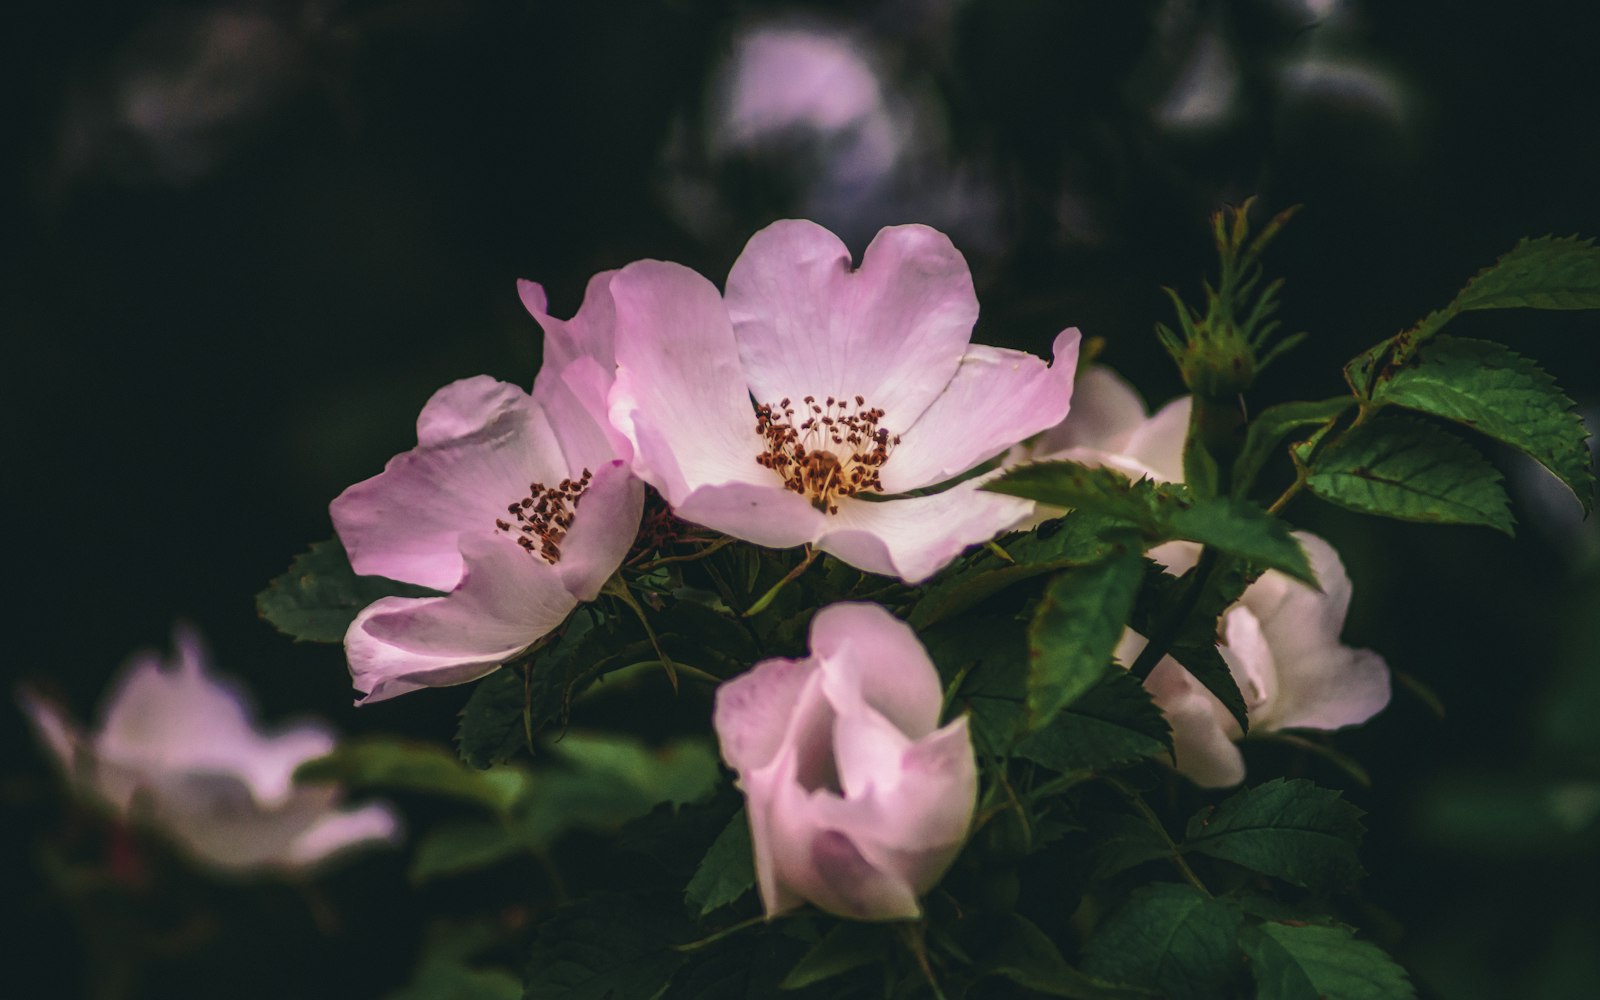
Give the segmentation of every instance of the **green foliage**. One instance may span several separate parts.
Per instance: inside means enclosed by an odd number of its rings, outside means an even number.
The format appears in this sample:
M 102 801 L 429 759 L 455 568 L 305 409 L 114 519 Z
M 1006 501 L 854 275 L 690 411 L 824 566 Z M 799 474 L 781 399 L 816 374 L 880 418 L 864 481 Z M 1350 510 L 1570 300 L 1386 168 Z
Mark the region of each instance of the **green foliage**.
M 1523 451 L 1546 467 L 1573 491 L 1587 511 L 1591 504 L 1595 485 L 1585 431 L 1572 402 L 1537 364 L 1494 342 L 1441 336 L 1412 354 L 1408 362 L 1374 387 L 1373 401 L 1402 406 L 1460 423 Z
M 374 576 L 357 576 L 351 567 L 343 547 L 336 539 L 313 544 L 308 551 L 295 557 L 287 571 L 272 580 L 256 599 L 257 613 L 281 632 L 299 641 L 341 643 L 350 624 L 361 610 L 374 601 L 390 596 L 412 597 L 437 596 L 435 591 Z
M 1416 995 L 1403 970 L 1377 946 L 1358 939 L 1345 927 L 1264 923 L 1244 934 L 1242 942 L 1257 986 L 1258 1000 L 1317 1000 L 1334 997 L 1343 1000 L 1409 1000 Z
M 1328 891 L 1353 885 L 1363 874 L 1356 852 L 1364 830 L 1361 821 L 1362 812 L 1335 791 L 1321 788 L 1304 779 L 1275 779 L 1233 795 L 1213 809 L 1207 808 L 1190 819 L 1183 849 L 1224 860 L 1302 887 Z
M 1029 499 L 1055 507 L 1102 515 L 1133 526 L 1151 534 L 1159 533 L 1162 523 L 1158 508 L 1164 501 L 1159 499 L 1155 484 L 1149 480 L 1131 482 L 1125 474 L 1105 466 L 1092 465 L 1066 460 L 1022 464 L 983 486 L 986 490 Z
M 1451 306 L 1456 311 L 1522 307 L 1540 309 L 1600 309 L 1600 248 L 1595 247 L 1592 240 L 1547 236 L 1520 240 L 1514 248 L 1471 279 Z
M 457 750 L 462 760 L 480 769 L 508 761 L 527 745 L 524 708 L 528 697 L 523 670 L 508 666 L 477 682 L 460 714 L 456 735 Z
M 1239 913 L 1187 884 L 1158 883 L 1135 890 L 1126 903 L 1100 925 L 1085 946 L 1084 971 L 1099 978 L 1152 989 L 1171 1000 L 1205 1000 L 1236 995 L 1245 967 L 1235 939 L 1241 919 Z
M 1305 483 L 1319 497 L 1357 511 L 1411 521 L 1452 524 L 1482 524 L 1512 535 L 1514 523 L 1499 474 L 1470 445 L 1429 423 L 1409 418 L 1391 417 L 1356 426 L 1316 453 Z
M 430 928 L 422 957 L 410 984 L 398 991 L 388 994 L 385 1000 L 520 1000 L 523 987 L 519 979 L 507 970 L 486 965 L 478 961 L 480 955 L 504 944 L 505 931 L 486 921 L 470 921 L 459 925 L 442 921 Z
M 1097 682 L 1063 710 L 1053 721 L 1021 739 L 1014 753 L 1058 771 L 1103 771 L 1171 752 L 1171 730 L 1162 714 L 1152 701 L 1146 687 L 1121 669 L 1104 670 Z
M 1040 602 L 1028 631 L 1030 660 L 1027 703 L 1031 729 L 1041 728 L 1092 686 L 1107 671 L 1133 605 L 1143 574 L 1143 560 L 1137 552 L 1129 551 L 1103 563 L 1065 571 L 1053 581 Z
M 1313 586 L 1317 586 L 1316 577 L 1303 550 L 1284 521 L 1269 515 L 1259 507 L 1247 502 L 1212 497 L 1172 509 L 1167 522 L 1168 530 L 1174 538 L 1201 543 L 1265 569 L 1275 569 Z
M 527 968 L 524 1000 L 649 1000 L 662 995 L 688 956 L 672 946 L 686 938 L 687 929 L 676 915 L 671 901 L 652 896 L 622 896 L 598 895 L 560 910 L 540 927 Z
M 1013 913 L 994 929 L 994 944 L 983 957 L 978 969 L 986 974 L 1005 978 L 1027 989 L 1050 996 L 1072 998 L 1076 1000 L 1136 1000 L 1158 995 L 1151 991 L 1099 980 L 1071 967 L 1048 936 L 1029 920 Z
M 1287 435 L 1296 430 L 1330 423 L 1355 404 L 1355 400 L 1348 395 L 1314 402 L 1289 402 L 1270 407 L 1256 414 L 1248 425 L 1245 441 L 1235 461 L 1232 478 L 1233 496 L 1243 499 L 1254 484 L 1262 469 Z
M 1167 644 L 1168 654 L 1219 700 L 1239 724 L 1242 732 L 1249 732 L 1248 708 L 1231 670 L 1217 646 L 1218 619 L 1241 594 L 1254 576 L 1245 566 L 1210 555 L 1179 577 L 1174 577 L 1153 561 L 1147 563 L 1145 584 L 1131 620 L 1131 626 L 1143 636 L 1167 635 L 1170 617 L 1189 607 Z
M 706 853 L 685 890 L 685 902 L 702 917 L 721 907 L 735 902 L 755 886 L 756 878 L 753 859 L 753 850 L 747 813 L 741 808 L 730 820 Z
M 480 771 L 466 766 L 442 746 L 382 738 L 369 738 L 342 743 L 331 754 L 300 765 L 295 776 L 297 781 L 337 781 L 352 789 L 412 793 L 445 797 L 476 804 L 498 814 L 507 814 L 528 789 L 529 779 L 525 771 L 510 769 Z
M 881 960 L 891 943 L 883 927 L 879 925 L 855 923 L 846 921 L 838 924 L 831 930 L 792 967 L 780 985 L 783 990 L 796 990 L 832 979 L 868 964 Z

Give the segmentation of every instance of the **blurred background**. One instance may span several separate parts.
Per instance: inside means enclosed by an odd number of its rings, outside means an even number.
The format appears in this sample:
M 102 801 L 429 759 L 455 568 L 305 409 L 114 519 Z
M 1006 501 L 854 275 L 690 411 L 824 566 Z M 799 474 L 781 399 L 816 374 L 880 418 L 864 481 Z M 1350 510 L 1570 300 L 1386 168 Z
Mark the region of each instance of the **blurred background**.
M 750 232 L 781 216 L 815 218 L 860 251 L 880 225 L 918 221 L 946 230 L 971 261 L 983 308 L 976 340 L 1041 351 L 1065 325 L 1105 340 L 1104 356 L 1158 404 L 1182 389 L 1150 330 L 1170 313 L 1160 285 L 1192 294 L 1214 261 L 1204 221 L 1219 206 L 1257 194 L 1266 210 L 1306 206 L 1266 258 L 1285 277 L 1284 322 L 1313 336 L 1272 370 L 1251 404 L 1338 394 L 1343 361 L 1448 300 L 1465 279 L 1526 234 L 1600 234 L 1600 20 L 1587 4 L 1534 0 L 1513 5 L 1422 0 L 886 0 L 803 4 L 692 0 L 553 3 L 488 0 L 61 0 L 10 11 L 3 36 L 7 134 L 0 213 L 11 259 L 0 275 L 13 449 L 6 497 L 13 598 L 4 687 L 24 678 L 89 719 L 110 676 L 134 648 L 163 645 L 179 617 L 208 635 L 220 668 L 246 681 L 268 720 L 321 714 L 342 730 L 446 738 L 466 690 L 430 692 L 355 711 L 339 649 L 292 645 L 255 617 L 253 595 L 308 543 L 331 536 L 327 501 L 414 443 L 414 415 L 437 386 L 478 372 L 528 384 L 538 361 L 539 330 L 517 303 L 516 278 L 543 282 L 558 316 L 575 311 L 588 275 L 644 256 L 679 260 L 720 281 Z M 1508 475 L 1522 527 L 1515 542 L 1483 530 L 1394 525 L 1299 499 L 1288 515 L 1341 548 L 1357 589 L 1347 637 L 1438 696 L 1443 717 L 1402 681 L 1389 710 L 1340 744 L 1369 768 L 1374 785 L 1349 791 L 1369 811 L 1367 926 L 1407 965 L 1430 998 L 1576 997 L 1600 979 L 1600 530 L 1538 469 L 1491 450 Z M 235 995 L 376 997 L 406 981 L 425 917 L 460 901 L 407 891 L 396 855 L 357 859 L 311 889 L 244 887 L 219 898 L 232 933 L 179 960 L 155 959 L 131 996 Z M 7 947 L 24 996 L 85 996 L 96 946 L 39 853 L 71 820 L 54 777 L 8 697 L 0 778 L 4 906 L 26 922 Z M 1600 425 L 1600 315 L 1498 312 L 1464 317 L 1454 332 L 1499 338 L 1542 362 Z

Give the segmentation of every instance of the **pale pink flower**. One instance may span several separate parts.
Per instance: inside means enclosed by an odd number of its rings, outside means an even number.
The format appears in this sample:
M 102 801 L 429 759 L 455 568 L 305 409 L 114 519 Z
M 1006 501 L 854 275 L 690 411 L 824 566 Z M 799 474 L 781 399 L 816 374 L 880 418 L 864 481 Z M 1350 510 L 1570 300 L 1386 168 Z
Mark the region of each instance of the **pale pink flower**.
M 130 661 L 106 698 L 102 724 L 93 732 L 83 732 L 57 706 L 23 689 L 18 698 L 42 741 L 77 791 L 123 818 L 155 828 L 202 864 L 230 872 L 304 870 L 348 849 L 397 840 L 400 822 L 389 807 L 377 803 L 354 809 L 339 807 L 340 791 L 331 784 L 295 784 L 292 774 L 301 763 L 329 753 L 337 742 L 331 731 L 319 723 L 304 723 L 275 732 L 256 728 L 245 694 L 233 683 L 211 673 L 197 638 L 181 629 L 176 635 L 177 659 L 164 665 L 158 653 L 143 654 Z
M 861 569 L 919 583 L 968 548 L 1018 524 L 1032 511 L 1027 501 L 979 491 L 971 480 L 932 494 L 886 498 L 944 484 L 1066 416 L 1079 340 L 1076 329 L 1055 338 L 1053 366 L 1028 353 L 968 344 L 978 306 L 967 264 L 943 234 L 919 225 L 886 228 L 871 242 L 857 270 L 842 242 L 811 222 L 786 220 L 756 233 L 730 271 L 725 300 L 710 282 L 686 267 L 658 261 L 635 262 L 611 279 L 617 322 L 611 420 L 633 443 L 635 473 L 659 490 L 679 517 L 764 546 L 787 547 L 810 543 Z
M 1390 696 L 1390 673 L 1381 655 L 1349 647 L 1340 642 L 1353 587 L 1336 552 L 1327 542 L 1306 532 L 1295 532 L 1320 585 L 1320 592 L 1277 571 L 1266 571 L 1222 617 L 1220 650 L 1244 697 L 1252 733 L 1291 729 L 1333 730 L 1366 721 L 1386 705 Z M 1191 405 L 1189 397 L 1178 398 L 1148 418 L 1136 392 L 1112 372 L 1096 365 L 1080 376 L 1071 416 L 1041 437 L 1031 452 L 1035 459 L 1068 458 L 1162 481 L 1182 480 L 1182 451 Z M 1171 657 L 1163 657 L 1146 680 L 1146 687 L 1172 727 L 1177 769 L 1204 787 L 1225 787 L 1240 783 L 1246 772 L 1236 741 L 1244 734 L 1221 702 Z M 1174 575 L 1188 570 L 1198 559 L 1199 546 L 1176 541 L 1150 551 Z M 1146 646 L 1145 638 L 1129 628 L 1119 644 L 1115 658 L 1126 667 Z
M 560 625 L 579 602 L 593 600 L 621 563 L 636 535 L 643 504 L 643 485 L 629 474 L 627 441 L 603 418 L 612 373 L 609 355 L 610 302 L 603 274 L 594 280 L 579 315 L 564 323 L 543 315 L 543 291 L 526 284 L 523 299 L 548 328 L 547 359 L 532 394 L 483 375 L 448 384 L 429 400 L 418 419 L 418 447 L 393 458 L 381 474 L 346 489 L 330 506 L 334 524 L 357 574 L 377 575 L 446 592 L 442 597 L 380 599 L 359 613 L 346 635 L 346 647 L 355 686 L 367 703 L 421 688 L 465 683 L 491 672 Z
M 942 698 L 939 676 L 913 631 L 879 605 L 835 604 L 820 611 L 812 621 L 809 658 L 766 660 L 718 689 L 713 717 L 724 757 L 745 793 L 760 893 L 769 918 L 808 901 L 831 913 L 866 920 L 910 919 L 921 915 L 918 900 L 944 874 L 967 837 L 976 798 L 977 772 L 965 715 L 939 729 Z

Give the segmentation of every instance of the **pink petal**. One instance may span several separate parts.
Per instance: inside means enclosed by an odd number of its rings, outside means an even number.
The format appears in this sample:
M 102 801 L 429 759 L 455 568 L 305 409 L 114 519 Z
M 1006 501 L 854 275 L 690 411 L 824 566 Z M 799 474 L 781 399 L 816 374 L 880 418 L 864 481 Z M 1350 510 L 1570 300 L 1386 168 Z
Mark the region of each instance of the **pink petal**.
M 82 733 L 58 705 L 27 688 L 21 688 L 16 692 L 17 701 L 24 714 L 30 721 L 44 746 L 65 775 L 75 780 L 78 754 L 82 741 Z
M 1124 453 L 1128 437 L 1147 419 L 1143 400 L 1129 383 L 1105 365 L 1090 365 L 1076 376 L 1070 411 L 1064 420 L 1045 432 L 1032 451 L 1036 456 L 1051 457 L 1072 448 L 1081 448 L 1114 454 Z
M 330 506 L 334 525 L 358 574 L 379 575 L 440 590 L 451 589 L 461 575 L 462 563 L 456 540 L 464 533 L 491 531 L 497 518 L 504 518 L 507 505 L 527 495 L 530 481 L 554 483 L 568 475 L 558 441 L 548 419 L 527 393 L 513 386 L 480 376 L 448 384 L 431 398 L 418 420 L 418 447 L 391 459 L 382 474 L 347 488 Z
M 414 689 L 463 683 L 485 675 L 559 625 L 577 604 L 577 598 L 565 587 L 557 568 L 523 549 L 506 536 L 468 536 L 461 539 L 461 553 L 467 566 L 456 589 L 446 596 L 426 598 L 385 598 L 363 609 L 346 634 L 346 649 L 356 689 L 364 693 L 359 704 L 383 700 Z
M 730 482 L 777 483 L 777 476 L 756 462 L 766 446 L 756 433 L 755 417 L 725 308 L 714 286 L 687 267 L 659 261 L 639 261 L 623 269 L 610 282 L 617 313 L 616 350 L 617 374 L 610 398 L 612 423 L 634 443 L 634 472 L 658 489 L 675 508 L 699 486 Z
M 1176 769 L 1201 787 L 1218 788 L 1239 784 L 1245 776 L 1243 756 L 1233 741 L 1242 733 L 1223 705 L 1170 656 L 1162 659 L 1146 678 L 1145 686 L 1171 726 Z M 1125 666 L 1131 665 L 1146 645 L 1145 637 L 1128 628 L 1124 633 L 1116 652 L 1116 661 Z
M 566 589 L 581 601 L 592 601 L 622 563 L 638 534 L 644 499 L 644 485 L 632 475 L 625 461 L 613 461 L 597 467 L 593 479 L 574 507 L 572 525 L 560 545 L 562 556 L 555 566 Z
M 859 269 L 851 271 L 849 251 L 833 234 L 811 222 L 784 219 L 753 235 L 729 273 L 726 303 L 751 391 L 759 403 L 777 403 L 783 398 L 865 396 L 867 406 L 885 409 L 884 427 L 899 433 L 910 427 L 956 373 L 979 312 L 967 262 L 942 233 L 919 225 L 882 229 L 867 249 Z
M 401 836 L 401 826 L 398 815 L 387 805 L 375 803 L 360 808 L 335 810 L 324 813 L 292 840 L 285 859 L 291 867 L 308 868 L 355 848 L 378 843 L 395 843 Z
M 741 773 L 757 771 L 771 763 L 786 735 L 790 720 L 801 700 L 801 693 L 819 668 L 814 659 L 770 659 L 759 663 L 748 671 L 723 683 L 716 690 L 712 722 L 718 735 L 723 759 L 729 767 Z
M 1123 447 L 1123 454 L 1155 472 L 1157 479 L 1168 482 L 1183 482 L 1182 452 L 1188 429 L 1192 402 L 1190 397 L 1180 397 L 1165 406 L 1131 433 Z
M 903 436 L 881 473 L 886 493 L 899 493 L 947 481 L 1032 435 L 1058 424 L 1066 415 L 1073 396 L 1073 377 L 1077 362 L 1080 336 L 1073 328 L 1058 335 L 1053 346 L 1053 365 L 1029 353 L 982 346 L 970 346 L 952 380 Z
M 814 541 L 831 523 L 828 516 L 817 510 L 806 498 L 783 487 L 774 474 L 771 483 L 753 484 L 739 482 L 701 486 L 690 493 L 675 507 L 674 512 L 680 519 L 709 527 L 741 539 L 773 548 L 786 548 Z
M 613 348 L 615 313 L 609 287 L 616 270 L 599 272 L 588 281 L 581 307 L 570 320 L 556 319 L 548 314 L 547 298 L 542 287 L 532 281 L 518 280 L 517 287 L 522 304 L 544 330 L 541 378 L 546 371 L 560 372 L 579 357 L 593 358 L 605 371 L 614 368 Z
M 911 627 L 875 603 L 836 603 L 821 610 L 813 619 L 810 630 L 811 655 L 823 663 L 823 689 L 836 711 L 844 712 L 857 706 L 869 707 L 911 741 L 925 737 L 936 729 L 943 698 L 938 672 Z
M 877 502 L 848 498 L 840 501 L 838 513 L 830 517 L 828 529 L 816 542 L 818 547 L 862 570 L 897 577 L 916 585 L 934 574 L 972 545 L 979 544 L 1026 521 L 1034 506 L 1025 500 L 979 491 L 973 479 L 933 495 Z

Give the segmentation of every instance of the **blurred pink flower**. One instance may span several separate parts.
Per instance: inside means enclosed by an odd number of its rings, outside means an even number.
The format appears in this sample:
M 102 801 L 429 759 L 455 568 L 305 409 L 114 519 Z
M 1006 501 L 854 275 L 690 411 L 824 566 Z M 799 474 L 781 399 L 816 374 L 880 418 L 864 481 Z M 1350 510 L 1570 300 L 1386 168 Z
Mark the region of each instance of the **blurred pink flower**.
M 1265 572 L 1221 618 L 1221 651 L 1244 697 L 1252 733 L 1295 728 L 1331 730 L 1364 722 L 1387 705 L 1391 692 L 1388 666 L 1379 654 L 1346 646 L 1340 641 L 1353 586 L 1335 550 L 1324 540 L 1305 532 L 1295 532 L 1319 581 L 1321 592 L 1275 571 Z M 1108 370 L 1096 365 L 1080 377 L 1071 415 L 1037 441 L 1030 458 L 1064 458 L 1112 467 L 1129 474 L 1168 482 L 1182 480 L 1182 450 L 1189 420 L 1190 398 L 1177 398 L 1150 417 L 1132 387 Z M 1145 682 L 1172 727 L 1177 769 L 1203 787 L 1225 787 L 1240 783 L 1246 775 L 1242 756 L 1235 743 L 1243 733 L 1224 705 L 1171 657 L 1162 658 Z M 1187 571 L 1198 559 L 1199 546 L 1177 541 L 1156 548 L 1149 554 L 1175 575 Z M 1147 642 L 1130 628 L 1119 643 L 1116 656 L 1122 665 L 1132 664 Z
M 339 807 L 340 791 L 331 784 L 294 784 L 293 773 L 301 763 L 331 752 L 336 742 L 333 733 L 320 723 L 304 723 L 272 733 L 255 727 L 245 693 L 231 682 L 210 673 L 202 647 L 195 636 L 181 629 L 176 636 L 177 660 L 165 664 L 155 652 L 138 656 L 125 668 L 107 698 L 100 728 L 86 734 L 52 703 L 24 689 L 18 697 L 43 742 L 77 791 L 124 818 L 156 828 L 202 864 L 233 873 L 304 870 L 348 849 L 397 840 L 400 821 L 388 807 L 379 803 L 353 809 Z
M 354 685 L 367 703 L 421 688 L 464 683 L 489 673 L 561 624 L 580 601 L 593 600 L 624 558 L 638 531 L 644 488 L 628 471 L 629 443 L 604 420 L 605 398 L 611 382 L 608 274 L 592 280 L 583 308 L 571 321 L 555 321 L 543 313 L 543 292 L 529 282 L 523 288 L 524 301 L 547 328 L 547 359 L 532 394 L 483 375 L 458 381 L 436 392 L 418 418 L 418 447 L 393 458 L 380 475 L 347 488 L 331 505 L 332 519 L 355 570 L 448 592 L 439 597 L 381 599 L 360 612 L 345 636 Z
M 967 837 L 976 798 L 976 767 L 965 715 L 938 729 L 942 700 L 939 676 L 913 631 L 879 605 L 835 604 L 820 611 L 812 621 L 808 659 L 770 659 L 719 687 L 713 715 L 725 762 L 736 771 L 746 798 L 760 892 L 769 918 L 808 901 L 829 912 L 856 919 L 881 920 L 919 917 L 918 898 L 941 878 Z
M 877 498 L 942 485 L 1066 416 L 1079 337 L 1072 329 L 1055 338 L 1053 366 L 1023 352 L 968 344 L 979 309 L 966 262 L 943 234 L 923 226 L 887 227 L 871 242 L 858 270 L 836 236 L 809 221 L 776 222 L 753 236 L 730 272 L 725 300 L 710 282 L 686 267 L 658 261 L 634 262 L 611 279 L 617 317 L 617 378 L 610 397 L 612 421 L 634 445 L 634 472 L 659 490 L 678 516 L 759 544 L 781 548 L 810 543 L 863 570 L 920 582 L 968 548 L 1014 526 L 1032 511 L 1028 502 L 978 491 L 971 480 L 930 495 Z

